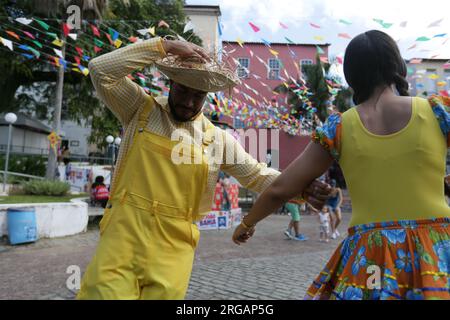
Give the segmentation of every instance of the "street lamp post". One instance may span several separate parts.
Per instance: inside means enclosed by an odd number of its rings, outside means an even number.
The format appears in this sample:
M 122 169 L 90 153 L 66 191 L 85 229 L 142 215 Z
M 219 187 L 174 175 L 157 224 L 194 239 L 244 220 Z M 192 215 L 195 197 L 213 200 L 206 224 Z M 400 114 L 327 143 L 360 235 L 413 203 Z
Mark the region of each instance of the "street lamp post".
M 12 125 L 17 121 L 17 117 L 16 114 L 12 113 L 7 113 L 5 116 L 5 121 L 9 124 L 8 139 L 6 154 L 5 165 L 4 175 L 3 184 L 3 192 L 6 192 L 7 175 L 8 169 L 9 159 L 10 149 L 12 134 Z

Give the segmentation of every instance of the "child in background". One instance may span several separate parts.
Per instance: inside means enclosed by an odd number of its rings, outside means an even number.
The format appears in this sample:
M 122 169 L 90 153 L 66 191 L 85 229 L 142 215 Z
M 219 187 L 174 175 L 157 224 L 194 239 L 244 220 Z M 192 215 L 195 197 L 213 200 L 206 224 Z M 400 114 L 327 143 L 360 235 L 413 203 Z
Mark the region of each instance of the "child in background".
M 326 241 L 324 242 L 329 242 L 330 230 L 330 215 L 328 206 L 324 206 L 324 208 L 320 211 L 318 215 L 320 224 L 319 228 L 320 232 L 320 238 L 320 242 Z

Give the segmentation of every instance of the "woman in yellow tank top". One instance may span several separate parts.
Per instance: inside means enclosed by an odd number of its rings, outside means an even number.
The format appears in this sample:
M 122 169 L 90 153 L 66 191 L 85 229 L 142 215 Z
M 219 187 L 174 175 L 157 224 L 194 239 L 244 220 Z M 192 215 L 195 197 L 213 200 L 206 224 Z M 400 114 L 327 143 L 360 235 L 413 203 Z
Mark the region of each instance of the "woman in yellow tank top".
M 355 107 L 342 114 L 337 113 L 330 116 L 323 127 L 316 130 L 308 147 L 261 196 L 232 236 L 236 244 L 245 243 L 253 234 L 255 225 L 282 204 L 302 192 L 311 181 L 325 172 L 334 161 L 338 161 L 344 172 L 352 202 L 352 218 L 347 238 L 343 241 L 308 291 L 305 299 L 450 299 L 450 209 L 445 200 L 443 182 L 445 174 L 447 150 L 450 140 L 450 116 L 446 109 L 450 104 L 448 98 L 432 97 L 428 100 L 409 97 L 406 65 L 394 40 L 385 33 L 378 31 L 369 31 L 358 36 L 351 41 L 345 53 L 344 71 L 346 79 L 354 92 Z

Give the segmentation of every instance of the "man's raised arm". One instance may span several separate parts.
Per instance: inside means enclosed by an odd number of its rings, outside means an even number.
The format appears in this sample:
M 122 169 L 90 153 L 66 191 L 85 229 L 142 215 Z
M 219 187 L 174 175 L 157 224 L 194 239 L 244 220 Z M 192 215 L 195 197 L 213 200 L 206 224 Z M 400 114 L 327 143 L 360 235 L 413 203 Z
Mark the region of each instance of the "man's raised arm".
M 92 81 L 98 96 L 114 114 L 124 126 L 129 122 L 140 107 L 145 104 L 147 95 L 143 89 L 137 84 L 127 77 L 132 72 L 150 65 L 156 60 L 166 55 L 163 44 L 163 40 L 159 37 L 139 43 L 133 44 L 95 58 L 89 63 L 89 69 Z

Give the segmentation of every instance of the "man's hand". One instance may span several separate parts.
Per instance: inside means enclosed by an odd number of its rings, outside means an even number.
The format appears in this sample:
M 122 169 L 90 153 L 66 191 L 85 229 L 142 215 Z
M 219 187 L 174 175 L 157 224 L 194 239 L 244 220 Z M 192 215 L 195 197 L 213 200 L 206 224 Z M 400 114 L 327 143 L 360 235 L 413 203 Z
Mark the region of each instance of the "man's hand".
M 318 210 L 322 209 L 329 197 L 332 190 L 331 186 L 325 183 L 318 180 L 314 180 L 306 189 L 303 194 L 303 198 L 314 208 Z
M 176 55 L 182 58 L 190 58 L 194 57 L 197 58 L 204 63 L 211 60 L 206 51 L 201 47 L 197 45 L 187 41 L 175 40 L 164 40 L 162 41 L 165 52 L 168 54 Z

